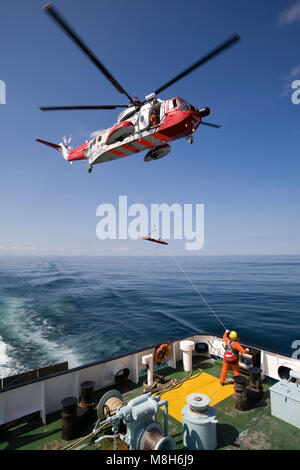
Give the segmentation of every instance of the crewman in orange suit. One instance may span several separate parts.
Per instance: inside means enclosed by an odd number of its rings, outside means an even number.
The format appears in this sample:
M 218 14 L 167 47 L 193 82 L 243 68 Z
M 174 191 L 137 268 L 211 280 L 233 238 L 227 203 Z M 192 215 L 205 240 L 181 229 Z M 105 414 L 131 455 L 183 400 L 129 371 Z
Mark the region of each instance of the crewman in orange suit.
M 223 339 L 225 343 L 225 349 L 223 365 L 221 372 L 220 379 L 220 383 L 222 386 L 224 385 L 227 373 L 230 366 L 232 367 L 235 376 L 240 376 L 239 357 L 239 353 L 245 354 L 249 352 L 249 348 L 243 348 L 239 342 L 238 335 L 235 331 L 226 330 L 223 336 Z M 227 337 L 229 332 L 229 338 Z
M 152 115 L 151 113 L 150 121 L 153 127 L 158 125 L 159 123 L 159 116 L 158 112 L 153 110 Z

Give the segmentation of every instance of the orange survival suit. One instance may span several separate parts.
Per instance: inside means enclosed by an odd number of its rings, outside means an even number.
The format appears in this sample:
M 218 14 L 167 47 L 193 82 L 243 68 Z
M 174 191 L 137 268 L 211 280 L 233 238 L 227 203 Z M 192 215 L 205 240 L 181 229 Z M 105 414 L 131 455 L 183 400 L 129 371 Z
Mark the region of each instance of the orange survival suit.
M 158 125 L 159 123 L 159 116 L 158 112 L 154 111 L 153 111 L 150 118 L 150 121 L 153 127 Z
M 229 363 L 226 359 L 226 353 L 225 351 L 223 364 L 220 377 L 220 384 L 224 384 L 229 367 L 231 366 L 234 372 L 234 376 L 239 376 L 240 374 L 239 357 L 239 353 L 247 354 L 248 349 L 244 349 L 237 340 L 232 340 L 228 338 L 228 333 L 231 332 L 227 329 L 223 336 L 223 339 L 225 343 L 227 351 L 229 350 L 232 353 L 233 359 L 236 357 L 236 359 L 232 361 L 231 359 Z

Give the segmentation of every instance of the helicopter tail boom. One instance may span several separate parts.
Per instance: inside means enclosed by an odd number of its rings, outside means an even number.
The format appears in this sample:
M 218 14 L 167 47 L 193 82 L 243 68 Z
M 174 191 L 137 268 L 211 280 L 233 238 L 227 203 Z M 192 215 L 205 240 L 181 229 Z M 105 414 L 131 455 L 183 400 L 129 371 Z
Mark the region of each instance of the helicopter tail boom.
M 36 139 L 36 141 L 44 145 L 48 146 L 57 150 L 62 154 L 65 160 L 68 160 L 69 156 L 69 152 L 67 148 L 61 143 L 60 144 L 56 144 L 51 142 L 42 140 L 40 139 Z

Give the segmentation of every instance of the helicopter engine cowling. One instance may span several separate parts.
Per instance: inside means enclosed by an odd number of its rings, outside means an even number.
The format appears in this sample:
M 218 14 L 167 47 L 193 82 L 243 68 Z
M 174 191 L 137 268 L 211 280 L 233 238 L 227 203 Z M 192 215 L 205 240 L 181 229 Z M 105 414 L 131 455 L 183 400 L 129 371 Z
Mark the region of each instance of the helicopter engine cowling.
M 149 151 L 146 155 L 144 159 L 144 162 L 146 162 L 159 159 L 165 156 L 170 152 L 171 148 L 169 144 L 164 144 L 157 146 Z
M 136 107 L 132 106 L 130 107 L 129 107 L 123 111 L 118 115 L 118 123 L 121 122 L 122 122 L 132 117 L 137 111 Z
M 207 107 L 203 107 L 205 108 L 198 109 L 199 114 L 200 112 L 201 117 L 205 117 L 209 115 L 210 113 L 210 109 Z

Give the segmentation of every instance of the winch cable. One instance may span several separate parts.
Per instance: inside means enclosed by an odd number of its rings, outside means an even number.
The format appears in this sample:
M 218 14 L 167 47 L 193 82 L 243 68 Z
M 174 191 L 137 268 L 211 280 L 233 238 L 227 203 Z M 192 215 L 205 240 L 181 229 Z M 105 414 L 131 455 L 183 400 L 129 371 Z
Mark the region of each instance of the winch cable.
M 179 263 L 175 257 L 171 252 L 168 246 L 169 245 L 165 245 L 166 249 L 167 249 L 169 254 L 173 259 L 176 264 L 183 273 L 187 279 L 206 305 L 210 311 L 215 317 L 225 330 L 227 330 L 227 328 L 226 327 L 217 314 L 213 309 L 208 303 L 199 290 L 194 284 L 191 279 Z M 150 233 L 155 232 L 159 235 L 159 233 L 155 225 L 154 224 L 153 229 Z
M 96 434 L 101 430 L 107 426 L 107 423 L 106 423 L 100 427 L 96 430 L 93 430 L 92 432 L 85 436 L 73 442 L 62 448 L 59 449 L 61 450 L 71 450 L 82 442 L 90 437 L 91 437 Z
M 213 309 L 208 303 L 199 290 L 195 285 L 191 279 L 179 263 L 175 257 L 171 252 L 168 247 L 168 245 L 166 245 L 166 249 L 167 249 L 170 256 L 171 256 L 178 267 L 183 273 L 192 286 L 198 294 L 209 309 L 210 311 L 215 317 L 223 327 L 225 330 L 227 329 L 224 324 L 216 313 Z

